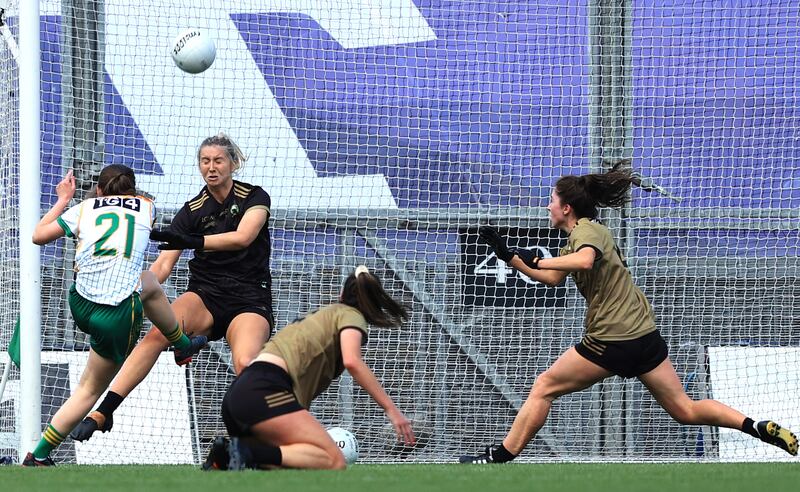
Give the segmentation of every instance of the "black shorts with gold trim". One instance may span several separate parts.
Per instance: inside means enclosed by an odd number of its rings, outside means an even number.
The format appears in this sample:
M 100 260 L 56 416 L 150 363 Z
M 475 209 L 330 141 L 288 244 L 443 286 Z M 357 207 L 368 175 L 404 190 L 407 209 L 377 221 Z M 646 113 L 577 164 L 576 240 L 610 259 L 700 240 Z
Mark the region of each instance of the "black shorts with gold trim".
M 657 330 L 636 339 L 623 341 L 603 341 L 586 334 L 581 341 L 575 345 L 576 351 L 586 359 L 623 378 L 637 377 L 654 369 L 668 357 L 668 346 Z
M 274 364 L 259 361 L 252 364 L 244 369 L 227 390 L 222 403 L 222 414 L 223 420 L 230 436 L 235 437 L 242 437 L 251 435 L 251 427 L 260 422 L 282 415 L 304 409 L 294 394 L 291 378 L 285 370 Z
M 213 325 L 209 339 L 212 341 L 221 339 L 225 337 L 229 326 L 235 317 L 243 313 L 255 313 L 268 320 L 270 332 L 274 331 L 275 325 L 270 288 L 225 281 L 226 280 L 220 277 L 219 284 L 215 285 L 196 282 L 190 282 L 187 288 L 187 292 L 192 292 L 199 296 L 204 305 L 213 318 Z

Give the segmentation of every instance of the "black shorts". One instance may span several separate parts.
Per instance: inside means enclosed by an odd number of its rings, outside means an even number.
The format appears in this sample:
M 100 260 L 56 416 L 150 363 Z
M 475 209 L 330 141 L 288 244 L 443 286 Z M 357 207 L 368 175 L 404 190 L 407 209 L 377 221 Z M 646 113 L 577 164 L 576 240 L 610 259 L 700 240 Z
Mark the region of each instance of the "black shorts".
M 272 306 L 272 297 L 269 288 L 263 288 L 259 286 L 244 286 L 240 285 L 227 287 L 190 282 L 187 288 L 187 292 L 192 292 L 198 295 L 213 318 L 213 325 L 209 339 L 213 341 L 224 338 L 230 324 L 235 317 L 243 313 L 253 313 L 263 316 L 269 323 L 271 333 L 274 329 L 274 318 Z
M 619 376 L 626 378 L 637 377 L 654 369 L 668 357 L 668 349 L 666 343 L 657 330 L 636 339 L 623 341 L 601 341 L 587 334 L 575 347 L 576 351 L 582 356 L 588 360 Z
M 230 436 L 235 437 L 244 437 L 250 435 L 252 426 L 265 420 L 304 409 L 297 399 L 294 393 L 291 379 L 287 372 L 280 367 L 270 363 L 257 361 L 244 369 L 227 390 L 222 402 L 222 414 L 223 420 Z

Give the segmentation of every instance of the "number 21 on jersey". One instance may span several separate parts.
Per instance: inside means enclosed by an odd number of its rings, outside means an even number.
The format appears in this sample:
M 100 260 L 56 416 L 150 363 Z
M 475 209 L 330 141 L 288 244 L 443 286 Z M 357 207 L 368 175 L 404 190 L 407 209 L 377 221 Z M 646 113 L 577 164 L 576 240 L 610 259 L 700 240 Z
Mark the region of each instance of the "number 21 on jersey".
M 116 256 L 119 251 L 115 248 L 106 248 L 105 245 L 117 232 L 124 233 L 119 230 L 120 226 L 120 214 L 113 212 L 109 212 L 97 216 L 95 225 L 99 227 L 108 227 L 103 234 L 94 245 L 93 256 Z M 124 258 L 131 258 L 134 241 L 135 229 L 135 216 L 131 214 L 125 214 L 124 219 L 126 223 L 124 230 L 125 237 L 124 244 Z
M 93 254 L 95 256 L 114 256 L 118 255 L 118 249 L 113 247 L 107 247 L 106 243 L 110 241 L 117 244 L 124 243 L 124 258 L 130 259 L 133 250 L 136 220 L 135 215 L 126 213 L 123 217 L 116 211 L 110 211 L 96 216 L 95 225 L 99 228 L 106 227 L 105 231 L 95 244 Z M 135 212 L 139 212 L 141 208 L 141 200 L 136 197 L 109 196 L 96 198 L 93 206 L 95 210 L 107 207 L 123 208 Z M 124 242 L 115 237 L 117 233 L 125 235 Z M 126 222 L 121 230 L 120 222 Z

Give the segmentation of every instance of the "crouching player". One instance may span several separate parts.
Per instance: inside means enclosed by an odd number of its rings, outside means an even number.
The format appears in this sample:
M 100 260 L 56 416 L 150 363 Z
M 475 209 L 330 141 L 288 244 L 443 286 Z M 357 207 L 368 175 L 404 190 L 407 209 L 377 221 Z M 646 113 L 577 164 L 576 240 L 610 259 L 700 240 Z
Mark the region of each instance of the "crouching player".
M 314 469 L 344 469 L 346 464 L 342 453 L 321 424 L 308 410 L 310 403 L 347 369 L 354 379 L 385 411 L 399 439 L 408 445 L 415 445 L 415 438 L 411 423 L 396 406 L 362 358 L 361 348 L 367 337 L 368 323 L 382 327 L 399 326 L 408 316 L 406 310 L 386 293 L 377 277 L 361 265 L 345 281 L 340 297 L 340 302 L 318 309 L 279 331 L 254 360 L 229 387 L 222 404 L 222 416 L 231 439 L 217 437 L 202 468 L 226 470 L 280 467 Z

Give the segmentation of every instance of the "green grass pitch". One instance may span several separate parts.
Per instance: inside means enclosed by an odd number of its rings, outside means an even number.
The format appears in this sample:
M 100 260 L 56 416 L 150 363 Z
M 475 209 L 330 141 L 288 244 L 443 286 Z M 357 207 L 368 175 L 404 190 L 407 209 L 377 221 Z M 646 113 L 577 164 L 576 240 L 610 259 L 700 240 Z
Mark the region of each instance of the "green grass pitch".
M 141 491 L 198 492 L 202 491 L 231 492 L 259 491 L 338 492 L 448 491 L 465 492 L 545 491 L 550 492 L 648 491 L 735 492 L 740 491 L 767 492 L 800 491 L 800 463 L 749 463 L 745 464 L 512 464 L 503 466 L 427 465 L 356 465 L 343 472 L 285 470 L 281 471 L 203 472 L 197 467 L 180 466 L 61 466 L 54 468 L 25 469 L 17 466 L 0 467 L 0 491 L 96 491 L 100 492 Z

